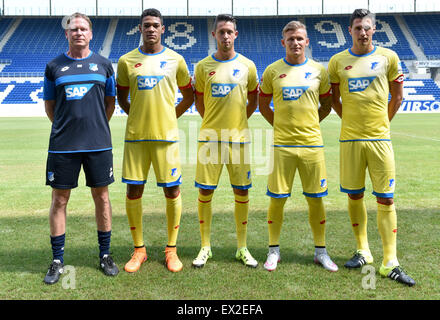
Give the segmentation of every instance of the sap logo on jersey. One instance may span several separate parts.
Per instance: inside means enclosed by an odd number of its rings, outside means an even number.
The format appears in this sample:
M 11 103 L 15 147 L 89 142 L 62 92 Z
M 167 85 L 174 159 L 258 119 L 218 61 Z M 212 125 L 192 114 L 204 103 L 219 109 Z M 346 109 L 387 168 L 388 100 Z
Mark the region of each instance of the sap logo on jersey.
M 213 83 L 212 85 L 211 83 L 212 97 L 224 97 L 228 95 L 237 85 L 238 84 L 225 84 Z
M 83 98 L 88 91 L 92 88 L 94 84 L 79 84 L 77 85 L 69 85 L 65 86 L 66 100 L 78 100 Z
M 363 77 L 359 78 L 352 78 L 348 79 L 349 92 L 359 92 L 363 91 L 373 82 L 376 77 Z
M 165 77 L 163 76 L 137 76 L 137 82 L 139 91 L 140 90 L 150 90 L 154 88 L 157 84 L 161 80 Z
M 290 100 L 298 100 L 302 95 L 309 87 L 310 86 L 301 86 L 297 87 L 284 87 L 282 88 L 283 100 L 287 101 Z

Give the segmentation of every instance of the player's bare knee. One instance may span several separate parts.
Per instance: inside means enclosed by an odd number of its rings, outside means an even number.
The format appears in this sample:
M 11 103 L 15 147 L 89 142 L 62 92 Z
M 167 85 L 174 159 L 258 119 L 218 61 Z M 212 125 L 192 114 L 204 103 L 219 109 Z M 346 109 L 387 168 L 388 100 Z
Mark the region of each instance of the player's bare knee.
M 180 194 L 180 190 L 179 186 L 176 186 L 172 187 L 165 187 L 163 188 L 165 197 L 175 199 L 173 198 L 177 198 Z
M 142 197 L 144 189 L 144 185 L 137 185 L 127 184 L 127 193 L 126 191 L 127 198 L 132 199 L 137 199 Z
M 362 192 L 363 193 L 353 194 L 348 194 L 348 197 L 353 200 L 359 200 L 363 198 L 364 197 L 364 193 Z
M 214 190 L 208 189 L 199 188 L 199 193 L 204 196 L 208 196 L 214 193 Z
M 247 196 L 248 194 L 248 190 L 245 190 L 234 188 L 233 189 L 234 194 L 241 196 Z
M 389 206 L 394 204 L 394 202 L 393 198 L 388 198 L 376 197 L 377 199 L 377 203 L 385 205 L 388 205 Z

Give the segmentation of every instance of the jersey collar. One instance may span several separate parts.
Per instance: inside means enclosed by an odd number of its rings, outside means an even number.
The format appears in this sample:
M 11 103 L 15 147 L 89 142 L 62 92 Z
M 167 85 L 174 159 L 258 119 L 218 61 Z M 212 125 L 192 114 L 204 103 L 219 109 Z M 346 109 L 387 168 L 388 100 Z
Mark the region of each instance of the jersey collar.
M 356 57 L 363 57 L 368 56 L 372 54 L 376 51 L 377 47 L 378 46 L 374 46 L 373 50 L 371 52 L 361 55 L 356 54 L 352 52 L 351 48 L 348 49 L 348 52 L 352 55 Z

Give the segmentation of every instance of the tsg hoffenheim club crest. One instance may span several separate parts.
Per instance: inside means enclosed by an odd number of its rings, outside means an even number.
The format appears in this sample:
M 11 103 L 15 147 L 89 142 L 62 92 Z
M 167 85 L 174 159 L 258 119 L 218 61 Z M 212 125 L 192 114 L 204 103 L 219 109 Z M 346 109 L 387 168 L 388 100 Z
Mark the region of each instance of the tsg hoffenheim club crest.
M 98 71 L 98 67 L 97 64 L 93 63 L 89 63 L 89 69 L 92 71 Z

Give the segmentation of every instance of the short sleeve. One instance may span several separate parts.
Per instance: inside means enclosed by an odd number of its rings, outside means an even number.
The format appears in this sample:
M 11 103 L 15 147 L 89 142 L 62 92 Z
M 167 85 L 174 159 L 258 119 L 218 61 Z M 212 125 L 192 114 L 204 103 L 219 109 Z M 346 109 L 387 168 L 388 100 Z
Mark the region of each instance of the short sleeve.
M 331 95 L 331 87 L 329 79 L 329 75 L 326 69 L 322 66 L 321 67 L 321 77 L 320 75 L 321 80 L 319 89 L 319 93 L 320 97 L 323 97 Z
M 403 82 L 403 72 L 401 62 L 399 58 L 395 52 L 392 52 L 392 53 L 389 58 L 388 75 L 387 74 L 389 82 L 390 81 Z
M 263 75 L 260 84 L 260 95 L 265 96 L 271 96 L 273 93 L 272 80 L 271 71 L 269 67 L 267 67 L 263 73 Z
M 183 89 L 190 88 L 191 86 L 191 79 L 187 65 L 183 57 L 179 60 L 178 68 L 176 76 L 179 89 Z
M 205 76 L 203 72 L 203 67 L 201 63 L 198 63 L 195 68 L 194 77 L 195 88 L 196 94 L 203 94 L 204 92 L 205 81 L 204 76 Z
M 43 88 L 43 100 L 55 100 L 56 98 L 56 87 L 54 79 L 50 68 L 49 65 L 46 65 Z
M 339 76 L 337 70 L 337 62 L 335 58 L 333 57 L 329 60 L 328 69 L 329 79 L 331 84 L 339 84 L 340 82 Z
M 257 70 L 255 65 L 252 61 L 250 65 L 249 64 L 248 83 L 248 93 L 254 93 L 258 91 L 258 84 L 259 80 L 258 79 Z
M 129 81 L 127 67 L 125 62 L 124 59 L 119 59 L 117 68 L 117 72 L 116 81 L 118 88 L 127 89 L 129 88 Z

